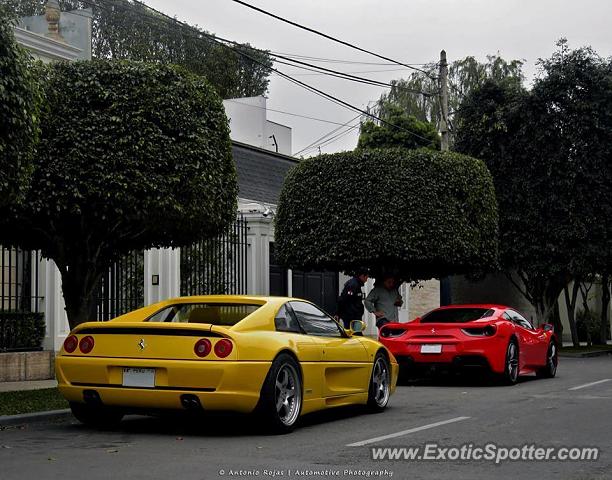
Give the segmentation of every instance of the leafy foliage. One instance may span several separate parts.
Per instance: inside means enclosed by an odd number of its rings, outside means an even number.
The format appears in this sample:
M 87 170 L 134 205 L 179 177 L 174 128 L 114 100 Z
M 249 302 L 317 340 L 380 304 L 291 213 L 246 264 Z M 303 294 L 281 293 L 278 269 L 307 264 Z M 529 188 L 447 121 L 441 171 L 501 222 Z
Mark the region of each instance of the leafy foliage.
M 514 85 L 488 82 L 470 94 L 462 106 L 457 119 L 456 150 L 484 159 L 494 178 L 500 210 L 500 261 L 504 269 L 517 271 L 525 287 L 525 295 L 536 308 L 540 321 L 547 319 L 563 288 L 571 278 L 610 271 L 612 251 L 612 163 L 612 112 L 612 63 L 601 58 L 588 48 L 569 51 L 564 40 L 552 58 L 542 61 L 543 76 L 536 81 L 530 93 Z
M 39 93 L 30 66 L 30 61 L 26 52 L 16 44 L 13 34 L 13 20 L 5 6 L 0 5 L 0 206 L 5 205 L 23 195 L 28 184 L 31 171 L 33 154 L 38 134 Z
M 440 148 L 440 138 L 435 128 L 431 123 L 418 120 L 412 115 L 406 114 L 399 106 L 389 105 L 382 119 L 389 123 L 383 123 L 378 125 L 371 121 L 367 121 L 361 125 L 358 148 L 386 148 L 399 147 L 409 149 L 413 149 L 425 147 L 437 150 Z
M 235 218 L 237 188 L 235 166 L 232 159 L 228 122 L 220 99 L 204 79 L 183 72 L 174 67 L 119 61 L 98 60 L 89 62 L 54 63 L 44 69 L 42 80 L 47 108 L 43 113 L 41 138 L 31 190 L 24 201 L 0 216 L 1 242 L 15 244 L 27 249 L 40 249 L 44 255 L 54 260 L 61 272 L 68 316 L 71 325 L 85 321 L 90 310 L 93 291 L 100 277 L 117 258 L 131 250 L 190 244 L 201 238 L 216 235 Z
M 46 328 L 43 313 L 27 312 L 16 312 L 4 311 L 0 313 L 0 351 L 23 350 L 36 350 L 41 348 Z
M 494 189 L 489 172 L 481 161 L 460 154 L 427 150 L 383 149 L 336 153 L 304 160 L 289 172 L 282 190 L 276 216 L 275 237 L 279 260 L 290 268 L 302 269 L 317 268 L 351 271 L 366 267 L 372 270 L 394 270 L 407 280 L 416 280 L 463 272 L 473 272 L 495 264 L 497 252 L 497 213 Z
M 382 95 L 377 104 L 376 110 L 379 115 L 384 116 L 388 114 L 393 107 L 398 107 L 409 115 L 415 116 L 417 120 L 430 123 L 438 128 L 441 118 L 440 98 L 438 93 L 440 89 L 437 77 L 438 63 L 434 62 L 423 68 L 427 73 L 415 71 L 406 79 L 400 79 L 391 82 L 393 86 L 388 93 Z M 500 56 L 487 56 L 486 62 L 480 63 L 472 55 L 450 63 L 448 70 L 449 90 L 449 109 L 452 127 L 452 114 L 457 111 L 465 96 L 488 80 L 492 80 L 496 82 L 507 81 L 519 86 L 522 82 L 524 77 L 522 71 L 523 62 L 519 60 L 506 61 Z M 451 128 L 451 139 L 453 133 Z
M 59 0 L 62 12 L 82 8 L 93 8 L 92 39 L 92 54 L 94 58 L 107 59 L 124 59 L 180 65 L 193 73 L 204 76 L 223 98 L 244 97 L 262 95 L 266 93 L 269 81 L 269 68 L 273 65 L 267 52 L 254 49 L 247 44 L 228 47 L 224 47 L 205 37 L 202 33 L 208 33 L 196 26 L 188 27 L 172 23 L 141 3 L 130 0 L 98 0 L 94 2 L 75 0 Z M 21 16 L 38 15 L 43 13 L 45 0 L 3 0 Z M 260 63 L 251 60 L 237 52 L 246 53 Z

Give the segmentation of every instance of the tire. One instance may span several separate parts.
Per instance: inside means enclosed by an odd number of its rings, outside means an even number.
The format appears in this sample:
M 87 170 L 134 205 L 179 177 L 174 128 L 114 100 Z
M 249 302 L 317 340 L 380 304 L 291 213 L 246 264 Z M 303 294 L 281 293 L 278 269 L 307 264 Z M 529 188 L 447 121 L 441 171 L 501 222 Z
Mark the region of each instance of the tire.
M 303 402 L 303 396 L 302 381 L 299 364 L 293 357 L 287 354 L 280 354 L 273 362 L 263 385 L 257 412 L 263 422 L 263 427 L 271 433 L 282 434 L 291 432 L 295 427 L 300 416 Z
M 124 415 L 122 411 L 108 407 L 100 406 L 93 406 L 82 403 L 70 402 L 70 406 L 73 416 L 82 423 L 87 426 L 98 428 L 111 428 L 118 425 L 122 419 Z
M 519 349 L 516 340 L 512 339 L 509 343 L 506 352 L 504 371 L 501 379 L 503 384 L 508 385 L 514 385 L 518 382 L 519 372 Z
M 378 352 L 375 357 L 368 390 L 368 394 L 367 407 L 370 412 L 375 413 L 382 412 L 387 406 L 390 396 L 391 376 L 391 372 L 388 360 L 386 356 L 382 352 Z
M 549 345 L 547 350 L 546 361 L 546 365 L 536 371 L 536 375 L 540 378 L 555 378 L 558 364 L 558 353 L 556 343 L 552 340 Z

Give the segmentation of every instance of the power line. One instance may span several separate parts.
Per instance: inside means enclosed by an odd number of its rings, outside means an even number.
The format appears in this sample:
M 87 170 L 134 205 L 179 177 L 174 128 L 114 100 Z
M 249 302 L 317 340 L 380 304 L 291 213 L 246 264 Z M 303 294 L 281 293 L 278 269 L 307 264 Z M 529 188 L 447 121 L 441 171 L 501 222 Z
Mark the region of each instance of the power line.
M 202 36 L 218 44 L 230 49 L 235 52 L 268 69 L 275 72 L 290 82 L 300 86 L 315 94 L 346 108 L 367 116 L 387 125 L 404 131 L 415 137 L 430 143 L 430 140 L 408 129 L 395 125 L 388 121 L 360 108 L 299 80 L 295 79 L 288 75 L 272 67 L 268 67 L 265 63 L 239 50 L 234 50 L 230 47 L 221 41 L 215 36 L 201 31 L 194 27 L 145 4 L 140 0 L 134 0 L 134 2 L 140 4 L 166 18 L 172 22 L 196 31 Z
M 306 60 L 319 62 L 324 63 L 332 63 L 349 64 L 362 65 L 385 66 L 389 66 L 396 65 L 396 63 L 386 62 L 369 62 L 349 60 L 337 59 L 333 59 L 322 57 L 310 56 L 306 55 L 281 52 L 270 51 L 271 54 L 276 55 L 282 55 Z M 425 63 L 411 63 L 408 65 L 415 66 L 436 66 L 435 62 L 429 62 Z M 408 69 L 409 68 L 405 68 L 401 70 Z
M 326 75 L 347 80 L 388 88 L 397 88 L 412 93 L 427 96 L 432 96 L 436 94 L 406 87 L 399 85 L 395 85 L 377 80 L 353 75 L 347 72 L 343 72 L 323 67 L 291 58 L 277 53 L 273 58 L 275 62 L 295 67 L 301 69 L 313 72 L 324 72 L 320 75 Z M 214 40 L 219 40 L 233 45 L 238 47 L 252 50 L 256 52 L 261 52 L 257 48 L 203 32 L 194 27 L 167 15 L 147 5 L 143 2 L 135 0 L 135 2 L 181 25 L 198 32 L 198 34 L 209 37 Z M 289 62 L 284 62 L 278 59 L 279 57 Z M 243 53 L 239 51 L 235 52 L 239 54 Z M 159 21 L 159 18 L 154 19 Z
M 362 114 L 374 119 L 391 127 L 402 130 L 415 137 L 423 140 L 429 143 L 430 140 L 422 136 L 403 127 L 395 125 L 388 121 L 323 91 L 304 82 L 296 79 L 272 67 L 238 49 L 234 49 L 223 42 L 220 38 L 206 32 L 201 31 L 195 27 L 170 16 L 154 8 L 139 0 L 134 0 L 134 2 L 165 18 L 171 22 L 182 26 L 197 33 L 196 39 L 206 39 L 227 48 L 261 66 L 268 70 L 275 72 L 286 80 L 299 86 L 338 105 Z M 112 12 L 112 10 L 97 3 L 90 0 L 81 0 L 85 3 Z M 144 14 L 141 15 L 160 21 L 160 17 Z M 234 44 L 237 42 L 229 41 Z M 112 5 L 116 7 L 117 3 Z
M 300 114 L 279 110 L 274 109 L 266 107 L 262 107 L 257 105 L 253 105 L 233 99 L 228 99 L 224 100 L 227 101 L 238 104 L 248 107 L 260 109 L 277 113 L 310 120 L 317 121 L 330 124 L 345 126 L 346 123 L 337 122 Z
M 405 71 L 405 68 L 400 68 L 398 69 L 387 69 L 373 70 L 357 71 L 353 71 L 345 72 L 343 73 L 353 74 L 376 73 L 396 72 L 401 71 Z M 320 76 L 327 75 L 324 73 L 306 73 L 288 72 L 292 75 L 297 76 Z
M 308 145 L 295 153 L 296 156 L 306 151 L 311 149 L 312 147 L 317 145 L 321 142 L 325 140 L 328 136 L 332 135 L 344 127 L 348 126 L 352 122 L 358 119 L 362 115 L 357 115 L 357 116 L 349 120 L 343 124 L 327 133 L 321 137 L 318 138 Z
M 328 146 L 335 142 L 341 138 L 347 135 L 360 126 L 361 125 L 357 124 L 351 126 L 344 131 L 337 134 L 329 138 L 323 142 L 314 146 L 307 151 L 301 154 L 303 155 L 308 154 L 312 151 L 316 149 L 320 149 L 324 147 Z
M 356 76 L 349 73 L 330 69 L 297 60 L 290 59 L 289 57 L 279 57 L 291 61 L 287 62 L 279 61 L 275 56 L 273 61 L 283 64 L 311 71 L 321 71 L 328 75 L 349 80 L 390 88 L 394 87 L 412 93 L 421 94 L 425 96 L 432 96 L 432 93 L 410 88 L 399 85 L 394 85 L 389 83 L 363 77 Z M 296 64 L 290 63 L 290 62 L 294 62 Z
M 428 76 L 430 76 L 429 72 L 409 64 L 401 62 L 385 56 L 368 50 L 340 39 L 287 19 L 240 0 L 231 0 L 234 2 L 280 21 L 291 25 L 327 39 L 381 59 L 399 65 L 424 73 Z

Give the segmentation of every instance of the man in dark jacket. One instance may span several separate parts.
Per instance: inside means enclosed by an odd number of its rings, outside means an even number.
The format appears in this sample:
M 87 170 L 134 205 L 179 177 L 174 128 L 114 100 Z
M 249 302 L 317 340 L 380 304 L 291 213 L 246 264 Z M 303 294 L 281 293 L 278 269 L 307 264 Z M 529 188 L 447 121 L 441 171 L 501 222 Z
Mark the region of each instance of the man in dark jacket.
M 361 320 L 364 313 L 364 309 L 363 300 L 364 296 L 362 288 L 368 279 L 368 273 L 364 271 L 356 273 L 353 277 L 346 282 L 338 300 L 338 306 L 337 315 L 343 322 L 346 329 L 350 329 L 350 322 L 353 320 Z

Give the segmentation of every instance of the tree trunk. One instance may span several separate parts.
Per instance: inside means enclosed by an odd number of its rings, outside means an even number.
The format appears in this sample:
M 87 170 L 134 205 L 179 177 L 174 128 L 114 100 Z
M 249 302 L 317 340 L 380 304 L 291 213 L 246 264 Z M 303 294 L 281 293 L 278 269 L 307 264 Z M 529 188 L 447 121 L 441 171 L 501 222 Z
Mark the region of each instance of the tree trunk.
M 608 311 L 609 313 L 610 295 L 610 275 L 603 275 L 601 280 L 602 296 L 601 308 L 600 327 L 599 342 L 604 345 L 607 344 L 609 324 L 609 318 Z
M 80 264 L 76 262 L 72 262 L 62 265 L 58 264 L 62 279 L 62 289 L 68 321 L 71 329 L 84 322 L 96 320 L 90 316 L 95 304 L 95 291 L 104 270 L 96 267 L 95 263 L 91 262 L 84 262 Z
M 570 330 L 571 337 L 573 346 L 577 347 L 580 345 L 578 335 L 575 318 L 575 310 L 579 288 L 579 284 L 577 280 L 574 280 L 573 285 L 571 296 L 570 295 L 568 285 L 563 288 Z
M 582 305 L 584 313 L 584 317 L 586 320 L 585 330 L 586 332 L 586 340 L 587 346 L 592 346 L 593 342 L 592 335 L 591 335 L 593 326 L 591 320 L 592 318 L 590 308 L 588 301 L 589 294 L 591 289 L 593 285 L 593 281 L 583 281 L 579 283 L 582 301 Z

